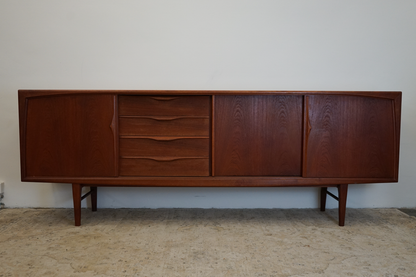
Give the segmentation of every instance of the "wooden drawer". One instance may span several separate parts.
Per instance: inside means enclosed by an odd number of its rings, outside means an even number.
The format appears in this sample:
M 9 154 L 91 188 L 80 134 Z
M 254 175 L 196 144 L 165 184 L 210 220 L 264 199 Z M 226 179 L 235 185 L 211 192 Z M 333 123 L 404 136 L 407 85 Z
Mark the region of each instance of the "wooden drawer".
M 210 116 L 210 96 L 119 96 L 119 116 L 140 115 L 164 115 L 179 116 L 183 115 L 192 116 Z
M 186 158 L 164 157 L 166 158 L 158 157 L 150 157 L 146 158 L 120 158 L 120 176 L 209 176 L 209 158 Z
M 166 136 L 202 136 L 209 137 L 209 117 L 198 117 L 198 118 L 163 116 L 144 116 L 142 117 L 123 117 L 119 118 L 119 135 L 138 135 L 143 136 L 143 135 Z
M 209 138 L 183 138 L 161 137 L 154 137 L 152 138 L 121 138 L 119 143 L 120 147 L 120 156 L 166 156 L 199 157 L 204 157 L 208 158 L 209 154 Z

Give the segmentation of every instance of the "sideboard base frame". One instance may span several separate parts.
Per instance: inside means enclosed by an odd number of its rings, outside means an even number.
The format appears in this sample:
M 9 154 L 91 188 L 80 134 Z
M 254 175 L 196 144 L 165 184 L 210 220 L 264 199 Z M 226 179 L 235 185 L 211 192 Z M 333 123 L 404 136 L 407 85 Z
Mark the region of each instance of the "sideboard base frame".
M 348 188 L 348 184 L 342 184 L 340 185 L 329 185 L 325 187 L 321 187 L 321 197 L 320 210 L 325 212 L 326 206 L 326 201 L 327 195 L 329 195 L 338 201 L 339 226 L 345 226 L 345 219 L 347 198 Z M 82 195 L 82 188 L 89 185 L 74 183 L 72 185 L 73 197 L 75 226 L 81 226 L 81 201 L 90 196 L 91 202 L 91 209 L 93 212 L 97 211 L 97 186 L 90 186 L 90 191 Z M 338 191 L 338 198 L 327 190 L 328 187 L 337 187 Z

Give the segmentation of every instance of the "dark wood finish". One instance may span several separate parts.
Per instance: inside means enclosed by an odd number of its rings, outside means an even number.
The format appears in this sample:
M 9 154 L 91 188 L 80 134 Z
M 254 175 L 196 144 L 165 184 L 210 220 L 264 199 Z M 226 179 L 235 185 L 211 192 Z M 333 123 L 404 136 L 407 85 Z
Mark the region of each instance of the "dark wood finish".
M 287 177 L 265 176 L 206 176 L 208 177 L 181 176 L 177 177 L 173 176 L 161 177 L 156 176 L 138 177 L 119 176 L 115 178 L 103 177 L 83 177 L 82 179 L 78 177 L 27 177 L 23 181 L 32 182 L 70 183 L 82 180 L 84 184 L 89 185 L 109 186 L 142 187 L 232 187 L 305 187 L 312 186 L 316 187 L 331 186 L 334 184 L 350 184 L 389 183 L 398 182 L 393 178 L 309 178 L 294 176 Z
M 81 225 L 81 200 L 87 195 L 81 196 L 82 186 L 90 186 L 92 210 L 97 210 L 97 186 L 103 186 L 254 187 L 309 186 L 321 187 L 321 210 L 325 210 L 327 187 L 337 187 L 339 195 L 339 224 L 344 226 L 348 184 L 397 182 L 400 144 L 401 92 L 289 91 L 185 91 L 47 90 L 19 90 L 19 108 L 22 181 L 41 182 L 73 183 L 75 225 Z
M 326 207 L 326 201 L 327 195 L 331 195 L 334 199 L 338 201 L 339 222 L 339 226 L 344 226 L 345 222 L 346 205 L 347 201 L 348 184 L 342 184 L 336 186 L 338 190 L 338 197 L 331 193 L 327 190 L 327 187 L 322 187 L 321 190 L 321 200 L 320 209 L 321 211 L 325 211 Z
M 29 98 L 26 100 L 25 135 L 23 139 L 23 146 L 25 154 L 21 159 L 24 164 L 24 176 L 66 176 L 70 177 L 105 176 L 117 176 L 116 166 L 117 158 L 114 145 L 117 141 L 114 105 L 114 95 L 66 95 L 57 97 L 53 96 Z
M 396 99 L 401 98 L 401 91 L 332 91 L 318 90 L 314 91 L 308 90 L 263 90 L 55 90 L 21 89 L 19 92 L 19 97 L 32 97 L 50 95 L 57 95 L 86 94 L 107 94 L 125 96 L 159 96 L 164 97 L 169 96 L 173 97 L 181 95 L 182 96 L 198 96 L 233 95 L 298 95 L 302 96 L 307 95 L 343 95 L 360 96 L 376 98 Z
M 193 138 L 171 137 L 154 137 L 132 138 L 120 137 L 120 157 L 129 156 L 164 156 L 175 157 L 179 156 L 200 157 L 204 157 L 209 158 L 209 138 Z
M 346 184 L 342 184 L 344 185 L 337 185 L 339 197 L 338 195 L 339 206 L 338 210 L 339 214 L 339 226 L 343 226 L 345 225 L 345 221 L 346 207 L 347 199 L 348 185 Z
M 74 211 L 74 216 L 75 226 L 80 226 L 81 224 L 81 203 L 82 185 L 80 184 L 72 184 L 73 199 Z
M 210 96 L 182 96 L 119 96 L 120 166 L 120 176 L 209 176 L 210 106 Z
M 303 134 L 303 138 L 302 147 L 303 147 L 302 152 L 302 176 L 306 176 L 307 169 L 308 151 L 308 142 L 309 134 L 311 129 L 309 115 L 309 96 L 304 96 L 303 115 L 303 131 L 302 129 Z
M 320 206 L 320 210 L 323 211 L 325 211 L 326 207 L 327 191 L 327 187 L 322 187 L 321 190 Z
M 209 176 L 209 158 L 191 157 L 135 157 L 133 158 L 124 158 L 120 159 L 120 176 Z
M 217 96 L 215 102 L 215 176 L 301 176 L 302 129 L 302 96 Z
M 211 176 L 216 176 L 215 173 L 215 138 L 215 123 L 214 116 L 211 116 L 211 124 L 210 133 L 212 140 L 211 138 L 210 149 L 210 158 L 211 156 L 210 168 Z M 216 114 L 215 109 L 215 95 L 213 95 L 211 101 L 211 115 L 215 115 Z
M 157 136 L 200 136 L 209 138 L 209 117 L 152 117 L 120 117 L 119 121 L 120 127 L 120 135 L 137 135 L 144 136 L 142 135 Z
M 93 212 L 97 211 L 97 188 L 96 186 L 92 186 L 90 189 L 91 191 L 91 208 Z
M 395 154 L 394 107 L 394 101 L 387 99 L 378 99 L 356 96 L 339 96 L 327 95 L 325 96 L 308 96 L 308 113 L 307 140 L 306 169 L 304 173 L 304 177 L 372 177 L 391 178 L 395 176 Z
M 81 204 L 82 200 L 89 196 L 91 197 L 91 208 L 93 212 L 97 211 L 97 187 L 95 186 L 91 186 L 89 192 L 83 195 L 82 194 L 82 189 L 84 186 L 83 184 L 73 183 L 72 186 L 73 198 L 74 212 L 74 216 L 75 226 L 80 226 L 81 224 Z
M 120 116 L 151 116 L 149 115 L 158 116 L 181 116 L 185 115 L 190 116 L 209 116 L 210 112 L 210 100 L 209 96 L 119 96 L 119 105 L 120 109 L 119 112 Z

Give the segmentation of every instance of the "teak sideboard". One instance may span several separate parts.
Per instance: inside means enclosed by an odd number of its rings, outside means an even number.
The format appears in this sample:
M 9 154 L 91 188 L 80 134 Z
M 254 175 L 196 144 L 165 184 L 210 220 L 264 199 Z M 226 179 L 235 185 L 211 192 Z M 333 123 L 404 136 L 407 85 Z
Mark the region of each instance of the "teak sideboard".
M 344 226 L 348 184 L 398 182 L 401 104 L 401 92 L 373 91 L 230 91 L 78 90 L 19 90 L 19 105 L 21 168 L 22 181 L 35 182 L 72 183 L 75 225 L 81 225 L 81 200 L 90 194 L 93 212 L 97 210 L 97 186 L 219 187 L 257 187 L 288 186 L 299 187 L 312 186 L 321 188 L 321 210 L 324 211 L 327 193 L 339 201 L 339 225 Z M 328 187 L 338 187 L 338 197 L 327 191 Z M 83 186 L 90 186 L 90 191 L 83 196 L 81 191 Z

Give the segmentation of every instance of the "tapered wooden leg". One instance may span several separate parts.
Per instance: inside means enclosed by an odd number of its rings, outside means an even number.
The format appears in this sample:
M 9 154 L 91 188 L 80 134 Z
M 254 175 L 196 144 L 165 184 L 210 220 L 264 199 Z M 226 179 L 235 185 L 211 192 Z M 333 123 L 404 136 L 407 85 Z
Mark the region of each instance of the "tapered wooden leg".
M 347 199 L 348 185 L 346 184 L 342 185 L 338 185 L 337 187 L 338 189 L 339 201 L 339 226 L 344 226 L 345 221 L 346 205 Z
M 327 187 L 322 187 L 321 190 L 321 196 L 320 211 L 325 211 L 326 206 L 327 192 Z
M 91 193 L 91 198 L 92 212 L 97 211 L 97 187 L 90 187 Z
M 74 210 L 75 226 L 80 226 L 81 224 L 81 201 L 82 185 L 80 184 L 72 184 L 73 198 Z

